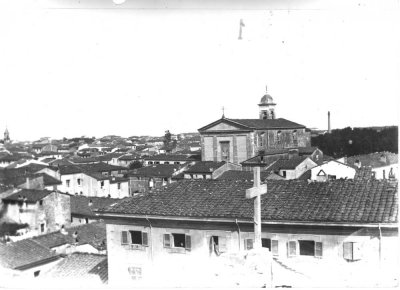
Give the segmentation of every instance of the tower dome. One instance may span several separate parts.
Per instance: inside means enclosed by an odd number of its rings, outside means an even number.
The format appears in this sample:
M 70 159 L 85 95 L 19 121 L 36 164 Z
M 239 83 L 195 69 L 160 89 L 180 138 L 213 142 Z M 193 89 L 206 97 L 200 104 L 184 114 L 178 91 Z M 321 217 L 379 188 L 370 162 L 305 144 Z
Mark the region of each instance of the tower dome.
M 274 119 L 276 118 L 274 106 L 276 105 L 273 100 L 273 98 L 269 95 L 267 91 L 267 86 L 265 95 L 261 98 L 259 105 L 258 103 L 259 109 L 259 118 L 262 119 Z
M 268 94 L 267 90 L 267 86 L 266 89 L 266 94 L 262 97 L 260 101 L 260 105 L 267 104 L 274 104 L 272 96 Z

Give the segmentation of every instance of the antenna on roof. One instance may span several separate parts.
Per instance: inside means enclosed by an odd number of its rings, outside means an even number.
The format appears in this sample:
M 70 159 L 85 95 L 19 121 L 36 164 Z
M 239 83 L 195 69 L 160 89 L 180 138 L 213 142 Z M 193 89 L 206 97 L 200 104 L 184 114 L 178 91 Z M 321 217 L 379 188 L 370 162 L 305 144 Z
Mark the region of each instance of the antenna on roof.
M 224 106 L 222 106 L 222 118 L 225 118 L 224 112 L 225 110 Z

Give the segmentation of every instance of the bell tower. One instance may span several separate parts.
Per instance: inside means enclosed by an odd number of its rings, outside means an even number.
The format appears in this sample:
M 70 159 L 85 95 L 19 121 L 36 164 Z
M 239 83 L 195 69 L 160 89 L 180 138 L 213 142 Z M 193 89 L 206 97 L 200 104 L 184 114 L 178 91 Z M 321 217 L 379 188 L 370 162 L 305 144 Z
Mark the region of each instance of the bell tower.
M 10 138 L 8 128 L 6 127 L 4 134 L 4 140 L 3 138 L 4 144 L 6 143 L 9 143 L 10 142 Z
M 267 86 L 265 95 L 261 98 L 259 105 L 258 103 L 259 109 L 259 118 L 262 119 L 276 119 L 275 108 L 276 103 L 274 103 L 273 98 L 269 95 L 267 91 Z

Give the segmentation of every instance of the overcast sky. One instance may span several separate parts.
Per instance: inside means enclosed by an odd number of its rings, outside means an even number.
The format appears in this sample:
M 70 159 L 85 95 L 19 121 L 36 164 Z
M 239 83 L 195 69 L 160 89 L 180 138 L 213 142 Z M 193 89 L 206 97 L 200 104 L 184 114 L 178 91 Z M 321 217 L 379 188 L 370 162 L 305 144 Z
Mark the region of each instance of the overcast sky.
M 7 125 L 12 139 L 32 140 L 45 136 L 57 138 L 87 135 L 99 137 L 110 134 L 126 136 L 147 134 L 161 136 L 167 128 L 173 133 L 192 132 L 220 118 L 224 105 L 227 118 L 258 118 L 258 101 L 265 94 L 265 85 L 277 104 L 276 109 L 277 116 L 302 124 L 310 128 L 327 129 L 327 111 L 331 110 L 331 123 L 333 128 L 393 125 L 398 124 L 400 85 L 400 1 L 336 1 L 169 1 L 141 1 L 127 0 L 123 5 L 116 5 L 110 0 L 42 0 L 1 0 L 0 8 L 0 133 Z M 243 40 L 238 40 L 240 18 L 244 21 Z

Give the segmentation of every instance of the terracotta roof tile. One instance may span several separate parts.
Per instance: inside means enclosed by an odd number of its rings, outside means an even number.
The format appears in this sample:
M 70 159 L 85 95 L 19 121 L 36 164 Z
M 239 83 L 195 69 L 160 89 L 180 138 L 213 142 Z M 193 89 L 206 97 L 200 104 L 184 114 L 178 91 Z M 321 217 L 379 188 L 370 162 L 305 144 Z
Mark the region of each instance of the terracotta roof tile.
M 204 161 L 200 161 L 198 162 L 197 162 L 187 170 L 185 171 L 188 173 L 211 173 L 215 170 L 219 168 L 225 164 L 225 162 Z
M 47 260 L 55 260 L 59 257 L 54 252 L 32 240 L 26 239 L 28 240 L 23 240 L 4 245 L 0 243 L 0 263 L 5 267 L 13 269 L 19 269 L 31 266 L 36 263 Z
M 268 193 L 262 196 L 262 219 L 266 221 L 321 222 L 370 223 L 396 223 L 398 219 L 398 211 L 397 206 L 398 200 L 397 183 L 378 180 L 363 182 L 351 180 L 338 180 L 327 182 L 309 182 L 300 180 L 280 181 L 271 179 L 268 183 Z M 169 185 L 161 189 L 151 191 L 148 195 L 132 198 L 128 198 L 113 206 L 108 207 L 105 211 L 112 213 L 121 213 L 141 215 L 150 215 L 216 218 L 220 217 L 231 218 L 253 219 L 253 201 L 245 198 L 245 190 L 253 186 L 252 182 L 226 180 L 184 180 Z M 382 214 L 376 214 L 376 208 L 381 209 Z

